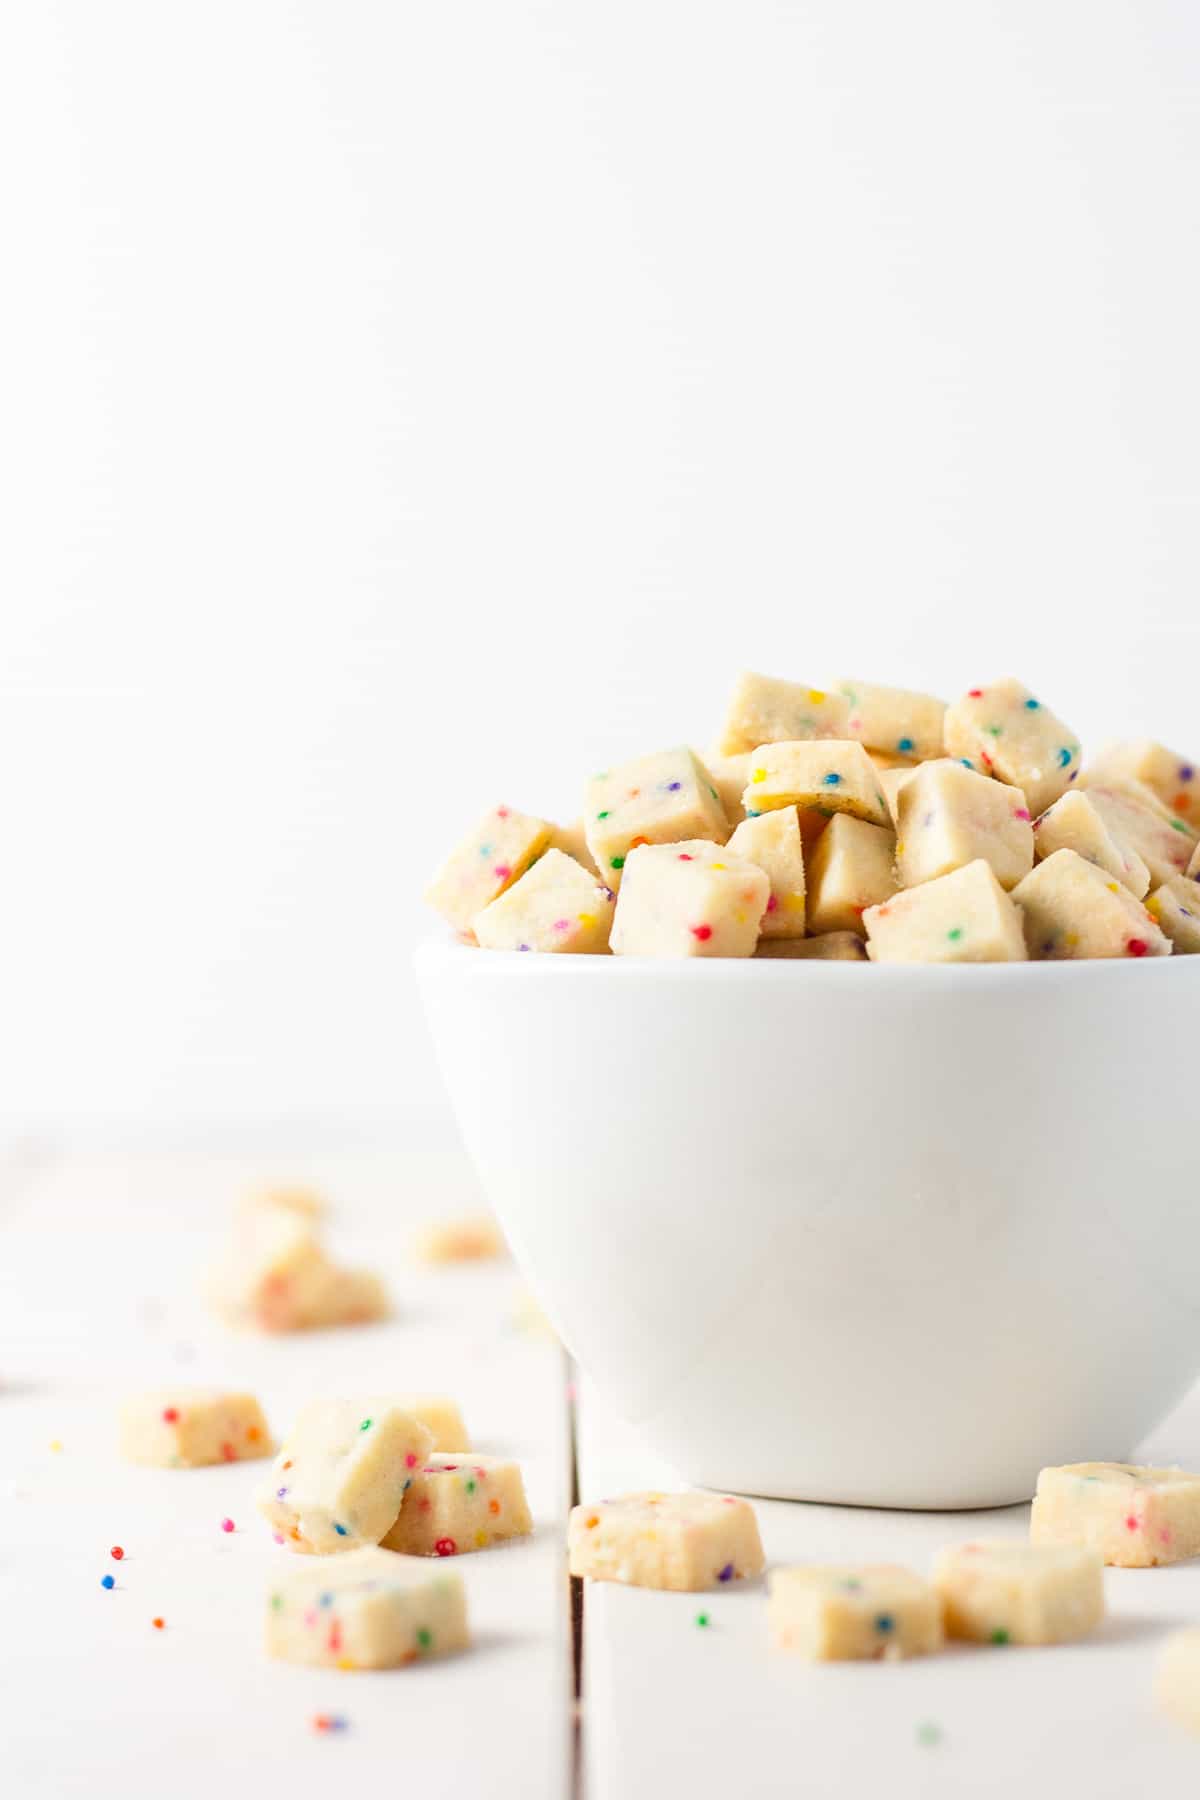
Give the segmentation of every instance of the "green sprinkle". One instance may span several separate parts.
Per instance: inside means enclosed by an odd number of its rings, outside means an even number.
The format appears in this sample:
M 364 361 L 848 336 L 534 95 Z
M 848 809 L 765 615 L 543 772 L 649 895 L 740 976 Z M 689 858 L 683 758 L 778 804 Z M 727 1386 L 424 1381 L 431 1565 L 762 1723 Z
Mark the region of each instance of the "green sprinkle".
M 1007 1630 L 1002 1628 L 998 1628 L 991 1633 L 989 1641 L 995 1645 L 1005 1645 L 1009 1643 L 1009 1634 Z
M 270 1596 L 270 1603 L 272 1610 L 276 1611 L 281 1610 L 283 1604 L 282 1595 L 275 1593 Z
M 708 1628 L 711 1622 L 710 1615 L 706 1612 L 701 1612 L 696 1615 L 695 1623 L 698 1628 Z
M 465 1489 L 468 1494 L 473 1494 L 476 1490 L 477 1483 L 472 1477 L 464 1483 Z
M 710 786 L 708 790 L 714 800 L 719 802 L 719 795 L 716 789 Z
M 368 1430 L 372 1425 L 373 1421 L 369 1417 L 361 1422 L 359 1428 L 360 1432 Z
M 985 728 L 989 734 L 998 738 L 1003 733 L 1003 727 L 999 725 L 990 725 Z
M 433 1636 L 432 1632 L 425 1628 L 419 1628 L 416 1634 L 417 1645 L 423 1650 L 427 1650 L 432 1646 L 433 1640 Z
M 610 867 L 615 870 L 619 870 L 623 868 L 626 860 L 624 856 L 616 856 L 610 859 Z
M 1172 828 L 1184 833 L 1190 834 L 1188 825 L 1182 820 L 1175 819 L 1171 821 Z
M 610 809 L 606 809 L 597 813 L 596 817 L 598 821 L 602 821 L 606 819 L 610 816 Z
M 926 1747 L 932 1747 L 940 1743 L 943 1735 L 941 1729 L 936 1723 L 925 1721 L 917 1725 L 916 1732 L 916 1739 L 919 1744 Z
M 964 934 L 963 928 L 959 927 L 951 928 L 947 933 L 947 937 L 949 941 L 954 942 L 960 941 Z

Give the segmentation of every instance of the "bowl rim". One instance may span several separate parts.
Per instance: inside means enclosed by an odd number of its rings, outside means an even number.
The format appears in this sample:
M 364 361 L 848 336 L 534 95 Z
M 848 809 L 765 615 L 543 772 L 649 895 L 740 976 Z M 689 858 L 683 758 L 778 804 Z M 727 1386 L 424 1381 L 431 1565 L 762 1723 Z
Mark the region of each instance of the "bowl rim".
M 839 981 L 862 978 L 848 972 L 870 967 L 872 984 L 924 981 L 945 986 L 966 981 L 974 987 L 1038 983 L 1166 979 L 1151 972 L 1151 964 L 1193 963 L 1200 972 L 1200 958 L 1178 954 L 1149 958 L 1122 957 L 986 963 L 901 963 L 865 964 L 860 961 L 773 958 L 616 956 L 599 954 L 525 954 L 518 951 L 485 950 L 450 931 L 429 933 L 412 950 L 414 967 L 449 968 L 464 973 L 518 979 L 631 981 L 651 977 L 673 981 Z

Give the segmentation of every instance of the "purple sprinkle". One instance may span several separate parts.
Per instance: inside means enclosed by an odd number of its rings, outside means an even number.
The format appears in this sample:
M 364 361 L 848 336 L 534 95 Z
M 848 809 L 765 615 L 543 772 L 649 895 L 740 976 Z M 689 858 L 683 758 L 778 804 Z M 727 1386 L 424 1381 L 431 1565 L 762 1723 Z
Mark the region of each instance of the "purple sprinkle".
M 726 1582 L 732 1579 L 734 1572 L 734 1567 L 732 1563 L 728 1563 L 718 1572 L 718 1580 L 721 1582 Z
M 602 887 L 602 891 L 607 901 L 612 902 L 615 900 L 615 896 L 614 891 L 606 887 Z
M 680 781 L 676 780 L 666 784 L 666 791 L 671 792 L 679 791 L 682 785 Z
M 922 823 L 925 828 L 931 827 L 934 823 L 935 813 L 931 810 L 926 813 L 923 818 Z
M 1179 770 L 1179 779 L 1184 782 L 1189 782 L 1193 780 L 1195 772 L 1193 766 L 1184 763 Z
M 518 951 L 522 952 L 526 952 L 530 951 L 531 947 L 528 943 L 522 943 L 517 946 Z
M 289 1489 L 285 1486 L 277 1489 L 277 1498 L 281 1499 L 285 1497 Z

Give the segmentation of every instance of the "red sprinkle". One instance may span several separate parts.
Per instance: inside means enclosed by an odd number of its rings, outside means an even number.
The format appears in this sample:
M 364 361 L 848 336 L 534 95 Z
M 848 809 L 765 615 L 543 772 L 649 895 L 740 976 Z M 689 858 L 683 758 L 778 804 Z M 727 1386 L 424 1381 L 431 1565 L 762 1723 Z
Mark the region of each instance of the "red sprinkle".
M 445 1557 L 457 1554 L 457 1546 L 455 1540 L 447 1536 L 436 1541 L 434 1548 L 437 1555 Z
M 968 691 L 968 697 L 973 698 L 978 698 L 983 696 L 983 690 L 979 688 L 973 688 Z
M 232 1533 L 235 1529 L 235 1522 L 230 1518 L 224 1518 L 221 1522 L 221 1528 L 224 1533 Z
M 687 853 L 679 853 L 678 860 L 690 861 L 694 860 L 693 854 Z
M 120 1545 L 115 1545 L 110 1549 L 110 1554 L 113 1559 L 119 1561 L 123 1559 L 125 1553 L 123 1549 Z
M 708 941 L 712 936 L 712 927 L 708 924 L 697 925 L 690 928 L 692 934 L 700 941 Z
M 171 1424 L 177 1422 L 179 1418 L 179 1414 L 177 1409 L 173 1407 L 168 1407 L 163 1412 L 162 1417 L 165 1422 Z
M 1149 947 L 1146 941 L 1139 938 L 1132 938 L 1127 941 L 1127 951 L 1130 956 L 1141 957 L 1147 953 Z
M 236 1460 L 236 1449 L 230 1442 L 224 1442 L 220 1445 L 222 1457 L 227 1463 Z
M 1126 1527 L 1132 1531 L 1136 1531 L 1139 1527 L 1139 1522 L 1135 1516 L 1131 1515 L 1126 1517 L 1125 1522 Z
M 1027 821 L 1031 819 L 1031 815 L 1028 809 L 1024 808 L 1019 808 L 1014 810 L 1014 818 L 1021 820 Z
M 766 910 L 769 914 L 777 910 L 778 902 L 776 895 L 772 894 L 769 898 Z
M 494 874 L 497 879 L 506 880 L 511 876 L 512 870 L 510 865 L 496 865 L 494 869 Z

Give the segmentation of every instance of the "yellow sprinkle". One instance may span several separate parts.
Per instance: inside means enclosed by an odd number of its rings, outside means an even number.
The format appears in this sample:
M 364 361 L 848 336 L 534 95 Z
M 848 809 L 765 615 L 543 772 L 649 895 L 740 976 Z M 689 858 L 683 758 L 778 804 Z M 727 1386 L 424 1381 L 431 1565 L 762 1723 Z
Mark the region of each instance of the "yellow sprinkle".
M 786 896 L 785 901 L 785 905 L 790 909 L 800 910 L 805 905 L 806 895 L 802 892 L 794 892 Z
M 819 690 L 809 690 L 809 698 L 811 703 L 815 705 L 821 705 L 825 701 L 827 697 L 825 693 Z
M 338 1659 L 336 1666 L 342 1670 L 353 1670 L 356 1666 L 355 1662 L 349 1657 L 343 1657 Z
M 1115 893 L 1119 891 L 1119 884 L 1114 881 L 1106 884 L 1108 891 Z
M 62 1451 L 63 1447 L 62 1443 L 59 1439 L 50 1440 L 49 1448 L 51 1452 L 57 1453 Z
M 477 1530 L 474 1536 L 474 1541 L 477 1548 L 485 1547 L 488 1542 L 488 1534 L 482 1530 Z
M 897 855 L 902 854 L 904 850 L 904 842 L 898 841 L 896 845 L 896 851 Z
M 739 910 L 735 912 L 734 918 L 736 923 L 743 924 L 747 922 L 747 916 L 745 912 Z
M 751 778 L 752 783 L 761 783 L 765 781 L 767 776 L 766 770 L 760 768 L 752 771 Z
M 578 915 L 578 922 L 585 926 L 593 926 L 596 922 L 595 915 L 588 913 L 582 913 Z
M 723 863 L 714 861 L 710 866 L 714 869 L 724 870 L 728 867 Z
M 1068 947 L 1076 947 L 1079 942 L 1079 938 L 1077 934 L 1073 933 L 1067 933 L 1065 937 L 1065 941 Z

